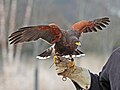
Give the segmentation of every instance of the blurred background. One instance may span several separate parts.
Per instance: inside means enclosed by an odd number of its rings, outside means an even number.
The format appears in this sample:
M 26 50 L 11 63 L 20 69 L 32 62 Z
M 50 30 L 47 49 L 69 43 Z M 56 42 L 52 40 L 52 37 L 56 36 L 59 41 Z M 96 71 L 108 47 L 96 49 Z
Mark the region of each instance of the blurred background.
M 24 26 L 33 25 L 48 24 L 52 22 L 58 24 L 61 28 L 66 29 L 70 29 L 71 25 L 78 21 L 86 19 L 87 20 L 93 20 L 93 19 L 102 17 L 107 16 L 109 17 L 111 21 L 110 26 L 108 26 L 105 30 L 82 35 L 80 39 L 82 43 L 82 47 L 79 48 L 87 55 L 85 57 L 77 58 L 75 59 L 77 65 L 80 66 L 87 68 L 92 72 L 95 73 L 99 73 L 105 63 L 114 49 L 118 48 L 120 45 L 120 0 L 65 0 L 0 0 L 0 90 L 75 90 L 75 88 L 69 79 L 65 82 L 64 83 L 61 79 L 62 77 L 57 76 L 56 72 L 55 71 L 55 65 L 51 68 L 49 68 L 50 66 L 53 62 L 52 57 L 51 59 L 43 60 L 37 60 L 35 57 L 45 49 L 49 47 L 49 45 L 43 41 L 41 40 L 34 42 L 27 43 L 15 45 L 10 45 L 8 42 L 8 36 L 19 28 Z

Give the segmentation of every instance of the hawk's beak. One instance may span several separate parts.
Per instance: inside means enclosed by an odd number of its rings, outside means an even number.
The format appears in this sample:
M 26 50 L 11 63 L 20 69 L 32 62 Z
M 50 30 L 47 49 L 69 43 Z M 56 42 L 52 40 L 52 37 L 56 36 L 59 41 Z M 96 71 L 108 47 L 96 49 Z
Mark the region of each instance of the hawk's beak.
M 76 42 L 75 44 L 79 46 L 81 46 L 81 42 Z

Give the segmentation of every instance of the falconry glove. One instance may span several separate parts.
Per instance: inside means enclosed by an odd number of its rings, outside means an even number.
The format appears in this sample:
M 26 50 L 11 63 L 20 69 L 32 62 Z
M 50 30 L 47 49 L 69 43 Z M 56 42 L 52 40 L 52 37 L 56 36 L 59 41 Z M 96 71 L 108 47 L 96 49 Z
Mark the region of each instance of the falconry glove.
M 80 67 L 79 67 L 74 64 L 69 60 L 67 59 L 69 58 L 59 57 L 61 56 L 56 56 L 55 55 L 54 60 L 56 66 L 56 70 L 58 75 L 62 75 L 63 76 L 63 80 L 66 80 L 64 78 L 68 77 L 70 79 L 75 82 L 82 88 L 86 90 L 88 90 L 90 88 L 91 82 L 91 77 L 89 72 L 90 71 L 84 68 Z

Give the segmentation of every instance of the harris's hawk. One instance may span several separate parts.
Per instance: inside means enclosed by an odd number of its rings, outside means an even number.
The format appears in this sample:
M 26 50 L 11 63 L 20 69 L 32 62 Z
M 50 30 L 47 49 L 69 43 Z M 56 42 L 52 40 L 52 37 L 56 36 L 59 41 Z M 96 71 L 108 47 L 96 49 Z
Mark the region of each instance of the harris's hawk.
M 45 58 L 49 58 L 50 57 L 53 50 L 54 48 L 55 50 L 55 54 L 64 55 L 70 55 L 68 56 L 72 57 L 72 55 L 77 55 L 84 54 L 79 50 L 77 49 L 78 45 L 80 45 L 79 37 L 80 37 L 82 33 L 93 32 L 97 32 L 97 30 L 104 30 L 102 29 L 106 27 L 107 24 L 108 26 L 110 21 L 108 17 L 103 17 L 105 18 L 101 18 L 90 21 L 86 20 L 81 21 L 76 23 L 72 25 L 70 30 L 64 30 L 62 29 L 57 25 L 53 23 L 54 24 L 44 25 L 33 26 L 23 27 L 19 29 L 19 30 L 12 33 L 9 37 L 10 44 L 15 44 L 25 42 L 34 41 L 40 39 L 40 38 L 48 42 L 49 44 L 53 45 L 55 45 L 44 51 L 39 55 L 37 57 L 41 59 Z

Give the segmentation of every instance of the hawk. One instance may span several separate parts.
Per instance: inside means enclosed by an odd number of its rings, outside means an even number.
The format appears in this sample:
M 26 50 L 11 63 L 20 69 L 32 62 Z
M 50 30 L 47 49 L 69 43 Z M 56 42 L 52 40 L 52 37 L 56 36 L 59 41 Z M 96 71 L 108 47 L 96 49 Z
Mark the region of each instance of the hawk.
M 79 50 L 78 47 L 81 44 L 79 38 L 83 33 L 92 32 L 97 32 L 98 30 L 102 30 L 108 25 L 110 21 L 108 17 L 103 17 L 105 18 L 100 18 L 96 19 L 89 21 L 91 20 L 83 20 L 76 23 L 72 25 L 70 30 L 64 30 L 59 27 L 59 26 L 53 23 L 52 24 L 44 25 L 33 26 L 23 27 L 19 29 L 19 30 L 12 33 L 9 37 L 10 44 L 16 44 L 24 42 L 34 41 L 40 39 L 42 39 L 46 41 L 51 45 L 54 45 L 44 51 L 39 55 L 36 57 L 39 57 L 41 59 L 45 59 L 50 57 L 54 48 L 55 55 L 56 54 L 62 56 L 67 55 L 71 57 L 71 60 L 73 56 L 78 56 L 84 53 Z

